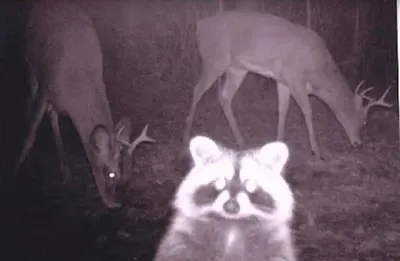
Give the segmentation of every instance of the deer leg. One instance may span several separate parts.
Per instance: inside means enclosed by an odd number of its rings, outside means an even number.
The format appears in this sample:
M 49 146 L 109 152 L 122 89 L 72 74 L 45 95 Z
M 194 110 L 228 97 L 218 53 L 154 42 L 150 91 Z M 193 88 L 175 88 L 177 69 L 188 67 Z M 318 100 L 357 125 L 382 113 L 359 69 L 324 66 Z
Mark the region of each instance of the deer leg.
M 22 151 L 19 158 L 15 168 L 14 173 L 17 174 L 23 162 L 27 156 L 34 144 L 37 132 L 44 114 L 45 114 L 46 109 L 46 105 L 41 100 L 34 105 L 39 107 L 38 108 L 37 110 L 34 114 L 30 124 L 29 131 L 27 138 L 25 140 Z
M 65 154 L 64 148 L 61 136 L 59 125 L 59 121 L 58 114 L 54 108 L 50 104 L 47 109 L 47 113 L 49 117 L 53 131 L 55 137 L 56 147 L 58 152 L 60 163 L 60 170 L 63 177 L 63 183 L 66 183 L 71 177 Z
M 190 133 L 192 126 L 194 118 L 196 108 L 198 103 L 201 99 L 204 94 L 211 88 L 216 79 L 222 75 L 224 69 L 218 69 L 214 66 L 208 66 L 203 66 L 203 71 L 198 82 L 194 88 L 192 99 L 188 115 L 186 119 L 186 123 L 184 133 L 184 139 L 183 137 L 184 145 L 188 143 L 190 137 Z
M 226 118 L 229 124 L 235 138 L 240 148 L 243 148 L 244 144 L 243 138 L 240 132 L 236 121 L 233 113 L 231 104 L 234 96 L 238 90 L 244 78 L 248 72 L 246 69 L 231 66 L 226 72 L 226 78 L 219 95 L 219 100 L 224 112 Z
M 309 141 L 311 146 L 312 154 L 316 156 L 317 158 L 322 160 L 323 159 L 320 153 L 317 143 L 315 135 L 313 123 L 312 118 L 312 109 L 311 105 L 306 88 L 306 84 L 305 82 L 301 82 L 299 83 L 295 83 L 292 87 L 292 94 L 294 98 L 298 104 L 303 114 L 308 131 Z
M 278 82 L 277 83 L 278 103 L 279 103 L 278 112 L 278 125 L 277 140 L 279 141 L 283 141 L 284 137 L 284 132 L 285 124 L 289 106 L 290 100 L 290 92 L 289 87 Z
M 32 108 L 33 108 L 36 95 L 37 91 L 39 87 L 39 84 L 36 77 L 35 73 L 32 68 L 30 63 L 28 60 L 29 72 L 29 81 L 30 87 L 28 96 L 27 105 L 28 124 L 30 123 L 29 121 L 29 117 L 31 114 Z

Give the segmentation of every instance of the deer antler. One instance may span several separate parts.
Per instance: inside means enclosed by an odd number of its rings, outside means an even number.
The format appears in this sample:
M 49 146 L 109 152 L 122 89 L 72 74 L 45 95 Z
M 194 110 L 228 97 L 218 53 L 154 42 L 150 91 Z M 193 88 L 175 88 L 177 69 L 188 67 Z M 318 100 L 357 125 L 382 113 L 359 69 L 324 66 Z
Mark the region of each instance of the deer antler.
M 128 147 L 128 153 L 131 154 L 132 154 L 133 151 L 140 143 L 145 142 L 155 142 L 155 140 L 147 136 L 147 130 L 149 125 L 147 124 L 144 128 L 142 132 L 139 136 L 139 137 L 135 139 L 132 143 L 128 143 L 130 142 L 124 140 L 119 137 L 125 126 L 124 126 L 118 131 L 117 135 L 116 140 L 122 144 Z
M 365 79 L 361 81 L 360 82 L 357 86 L 355 92 L 355 93 L 359 93 L 359 88 L 364 84 L 365 80 Z
M 375 87 L 371 87 L 359 93 L 360 96 L 365 99 L 369 101 L 368 104 L 365 105 L 364 109 L 366 112 L 373 106 L 380 106 L 390 108 L 394 105 L 384 101 L 384 100 L 392 87 L 391 84 L 385 91 L 379 99 L 375 99 L 366 95 L 366 93 L 374 88 Z

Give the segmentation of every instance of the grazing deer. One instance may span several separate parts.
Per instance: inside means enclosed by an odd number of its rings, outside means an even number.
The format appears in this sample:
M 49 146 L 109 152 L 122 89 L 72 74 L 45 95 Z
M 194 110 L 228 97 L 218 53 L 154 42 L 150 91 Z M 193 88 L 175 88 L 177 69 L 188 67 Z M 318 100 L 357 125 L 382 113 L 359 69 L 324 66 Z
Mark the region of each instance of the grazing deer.
M 61 172 L 67 180 L 70 175 L 59 127 L 58 118 L 60 114 L 70 118 L 79 135 L 91 167 L 92 174 L 103 202 L 110 208 L 120 206 L 117 196 L 117 188 L 131 169 L 131 160 L 130 155 L 135 147 L 142 142 L 155 142 L 146 135 L 148 125 L 134 142 L 129 143 L 131 128 L 130 121 L 124 117 L 114 126 L 103 80 L 103 62 L 101 46 L 98 37 L 91 20 L 83 10 L 71 3 L 63 3 L 55 1 L 42 1 L 34 5 L 30 13 L 30 17 L 27 29 L 28 42 L 27 51 L 28 64 L 30 69 L 31 93 L 28 104 L 28 109 L 30 116 L 30 123 L 29 132 L 15 170 L 17 172 L 34 143 L 37 131 L 44 114 L 48 116 L 53 130 L 60 162 Z
M 290 22 L 282 18 L 268 14 L 250 12 L 226 11 L 199 21 L 196 30 L 199 51 L 202 59 L 202 73 L 194 90 L 184 132 L 184 144 L 188 142 L 197 104 L 206 91 L 210 89 L 215 80 L 225 73 L 225 81 L 219 93 L 219 101 L 235 138 L 239 146 L 243 147 L 243 140 L 232 111 L 231 103 L 244 78 L 249 71 L 257 73 L 266 77 L 271 77 L 277 81 L 279 109 L 277 140 L 283 140 L 285 123 L 291 94 L 303 113 L 313 154 L 322 159 L 316 140 L 312 119 L 312 108 L 308 96 L 313 94 L 327 104 L 343 127 L 350 141 L 355 147 L 362 144 L 361 135 L 361 128 L 365 122 L 368 110 L 374 105 L 389 107 L 393 106 L 383 101 L 389 90 L 385 91 L 384 95 L 377 101 L 364 95 L 367 90 L 361 95 L 352 92 L 345 78 L 339 70 L 326 46 L 324 40 L 315 32 L 305 27 Z M 363 97 L 369 101 L 369 105 L 363 106 Z

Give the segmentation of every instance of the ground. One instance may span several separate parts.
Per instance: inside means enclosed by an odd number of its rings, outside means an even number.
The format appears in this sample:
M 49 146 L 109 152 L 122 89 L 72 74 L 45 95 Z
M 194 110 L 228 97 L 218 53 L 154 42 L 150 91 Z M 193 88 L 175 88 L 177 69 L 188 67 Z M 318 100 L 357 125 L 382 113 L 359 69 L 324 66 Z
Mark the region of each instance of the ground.
M 128 186 L 124 206 L 117 211 L 109 211 L 101 203 L 88 168 L 80 143 L 68 120 L 63 119 L 62 126 L 74 179 L 64 186 L 60 181 L 54 144 L 48 142 L 51 136 L 49 124 L 44 120 L 35 147 L 18 177 L 2 188 L 3 235 L 9 235 L 3 243 L 7 246 L 2 253 L 4 260 L 139 260 L 151 260 L 168 223 L 171 211 L 169 203 L 176 187 L 187 171 L 178 155 L 185 148 L 181 146 L 182 128 L 188 107 L 191 89 L 180 87 L 179 96 L 155 96 L 152 101 L 145 97 L 150 93 L 135 96 L 122 84 L 119 89 L 110 94 L 113 111 L 128 113 L 135 122 L 134 132 L 138 134 L 145 123 L 150 123 L 149 134 L 157 140 L 157 144 L 143 144 L 134 153 L 135 168 Z M 297 105 L 292 101 L 288 117 L 285 140 L 291 151 L 286 177 L 295 193 L 296 207 L 293 229 L 300 260 L 395 260 L 400 257 L 400 210 L 397 203 L 400 193 L 399 169 L 398 116 L 395 110 L 378 109 L 371 112 L 365 131 L 363 148 L 355 149 L 350 146 L 342 128 L 327 107 L 313 98 L 314 120 L 319 144 L 324 154 L 325 162 L 316 164 L 311 156 L 305 126 Z M 277 116 L 276 89 L 273 82 L 250 74 L 235 98 L 233 107 L 248 148 L 273 140 L 276 132 Z M 193 132 L 206 134 L 225 145 L 235 149 L 234 140 L 215 96 L 215 91 L 211 90 L 199 104 Z M 153 108 L 154 103 L 165 97 L 164 105 Z M 131 97 L 135 97 L 136 103 L 129 102 Z M 165 83 L 164 88 L 176 88 Z M 125 93 L 122 100 L 120 93 Z

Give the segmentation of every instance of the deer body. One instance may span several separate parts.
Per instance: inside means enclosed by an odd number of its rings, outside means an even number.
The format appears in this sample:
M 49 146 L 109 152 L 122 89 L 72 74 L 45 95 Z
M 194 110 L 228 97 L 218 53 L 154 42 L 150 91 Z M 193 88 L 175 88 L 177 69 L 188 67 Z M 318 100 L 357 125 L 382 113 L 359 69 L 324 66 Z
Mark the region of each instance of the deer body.
M 355 97 L 346 80 L 339 70 L 327 48 L 324 40 L 313 31 L 305 27 L 294 24 L 282 18 L 268 14 L 249 12 L 227 11 L 198 21 L 197 26 L 197 32 L 198 47 L 203 63 L 201 76 L 194 90 L 191 106 L 187 117 L 184 135 L 184 143 L 188 141 L 196 107 L 202 96 L 212 85 L 215 80 L 225 73 L 225 81 L 220 90 L 219 100 L 239 147 L 243 147 L 244 143 L 233 114 L 231 106 L 232 99 L 239 88 L 244 78 L 249 71 L 277 80 L 279 108 L 278 129 L 277 140 L 283 140 L 285 121 L 291 95 L 295 100 L 303 113 L 308 131 L 312 151 L 317 157 L 321 158 L 314 131 L 312 119 L 312 110 L 308 95 L 315 95 L 327 104 L 343 127 L 351 143 L 355 146 L 362 144 L 360 133 L 363 121 L 362 114 L 362 100 Z
M 118 140 L 128 140 L 131 132 L 130 122 L 124 118 L 114 125 L 106 93 L 106 88 L 103 82 L 103 66 L 101 46 L 91 20 L 79 7 L 67 2 L 49 1 L 41 1 L 35 5 L 31 11 L 27 30 L 28 36 L 28 44 L 27 57 L 30 69 L 31 81 L 31 91 L 30 102 L 28 110 L 31 116 L 29 133 L 17 165 L 17 171 L 33 145 L 37 130 L 44 115 L 48 116 L 53 130 L 60 161 L 61 171 L 67 179 L 70 175 L 65 155 L 58 122 L 59 114 L 70 118 L 79 135 L 91 167 L 92 174 L 103 202 L 109 207 L 116 207 L 120 205 L 117 198 L 117 188 L 122 178 L 129 170 L 129 155 L 123 153 L 122 144 Z M 145 136 L 141 135 L 141 141 L 153 141 Z

